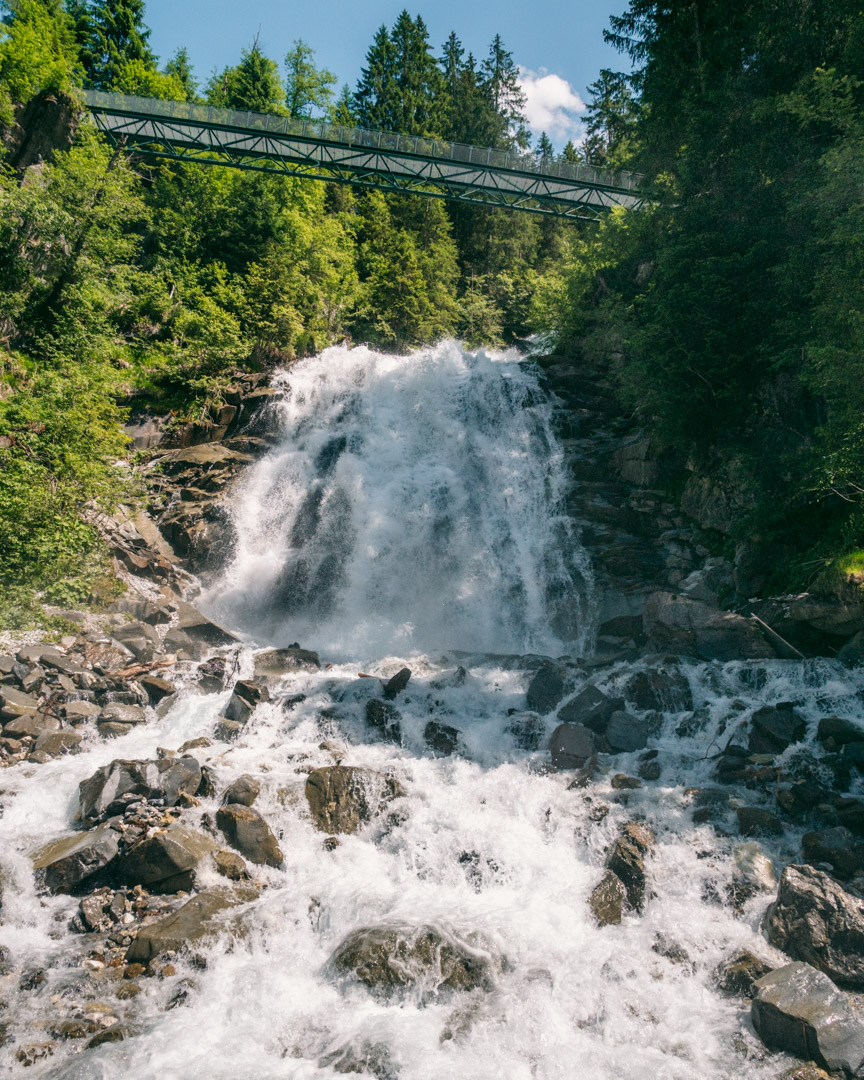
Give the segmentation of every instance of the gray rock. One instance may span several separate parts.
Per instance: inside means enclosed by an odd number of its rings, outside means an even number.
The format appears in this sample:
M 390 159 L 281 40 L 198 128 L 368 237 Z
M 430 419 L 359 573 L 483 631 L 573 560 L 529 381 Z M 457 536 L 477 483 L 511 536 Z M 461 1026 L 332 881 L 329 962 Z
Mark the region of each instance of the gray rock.
M 142 885 L 154 892 L 174 892 L 191 889 L 194 882 L 194 873 L 201 860 L 210 855 L 218 846 L 211 838 L 196 830 L 178 823 L 141 840 L 111 867 L 111 878 L 118 883 L 128 885 Z
M 39 703 L 38 699 L 15 688 L 7 685 L 0 685 L 0 720 L 10 720 L 25 716 L 34 716 L 39 710 Z
M 635 822 L 631 822 L 624 825 L 619 836 L 606 857 L 606 865 L 621 881 L 626 892 L 627 906 L 637 912 L 641 912 L 645 901 L 646 883 L 645 856 L 652 850 L 655 841 L 654 834 L 648 826 Z
M 649 729 L 647 722 L 624 711 L 616 711 L 611 717 L 605 733 L 605 737 L 613 753 L 630 752 L 643 749 L 647 746 Z
M 63 707 L 64 715 L 67 721 L 73 724 L 91 719 L 101 713 L 100 706 L 91 701 L 83 700 L 74 700 L 66 703 Z
M 152 660 L 161 647 L 161 643 L 159 635 L 153 627 L 146 623 L 133 622 L 112 630 L 112 637 L 131 652 L 137 661 L 146 663 Z
M 720 964 L 715 973 L 715 978 L 721 991 L 727 995 L 753 998 L 757 992 L 757 981 L 773 970 L 773 966 L 747 949 Z
M 56 717 L 40 713 L 35 715 L 29 714 L 23 715 L 14 720 L 10 720 L 4 725 L 3 730 L 4 737 L 18 739 L 29 737 L 37 739 L 43 734 L 57 731 L 61 725 Z
M 177 687 L 173 682 L 155 675 L 146 675 L 139 679 L 140 684 L 146 692 L 151 705 L 156 705 L 165 698 L 177 692 Z
M 851 720 L 834 716 L 820 719 L 817 734 L 818 741 L 829 751 L 839 750 L 847 745 L 864 742 L 864 727 Z
M 777 754 L 782 752 L 792 744 L 801 740 L 806 732 L 806 722 L 795 710 L 791 703 L 782 703 L 775 706 L 766 706 L 756 711 L 752 717 L 748 748 L 751 754 Z
M 43 878 L 46 885 L 52 892 L 70 892 L 88 878 L 105 867 L 116 857 L 119 847 L 119 834 L 108 825 L 103 825 L 91 831 L 69 835 L 47 845 L 38 851 L 33 859 L 34 870 Z
M 220 849 L 214 853 L 213 860 L 216 870 L 220 875 L 234 881 L 245 880 L 249 878 L 249 873 L 245 862 L 239 854 L 225 849 Z
M 454 727 L 435 721 L 429 721 L 424 728 L 424 740 L 435 753 L 448 756 L 455 752 L 459 745 L 460 731 Z
M 258 780 L 250 775 L 244 774 L 233 781 L 225 791 L 221 801 L 226 804 L 236 804 L 251 807 L 261 791 L 261 786 Z
M 624 707 L 623 699 L 610 697 L 592 685 L 588 685 L 560 708 L 557 717 L 560 722 L 584 726 L 599 734 L 603 734 L 613 713 Z
M 804 865 L 789 865 L 783 871 L 776 901 L 768 908 L 763 925 L 769 942 L 793 958 L 809 964 L 828 975 L 838 985 L 849 989 L 864 990 L 864 901 L 848 893 L 828 875 L 812 867 Z
M 782 823 L 776 814 L 765 809 L 747 806 L 736 809 L 739 831 L 742 836 L 757 836 L 764 835 L 779 836 L 783 834 L 784 829 Z
M 67 730 L 44 732 L 37 738 L 34 749 L 40 753 L 45 753 L 53 757 L 67 753 L 75 749 L 82 742 L 82 736 L 76 732 Z
M 411 671 L 406 667 L 401 669 L 393 676 L 388 680 L 383 689 L 383 696 L 385 700 L 390 701 L 394 700 L 407 686 L 411 676 Z
M 259 704 L 270 701 L 270 696 L 268 688 L 264 680 L 241 680 L 236 683 L 232 695 L 225 708 L 224 715 L 227 719 L 243 724 L 247 723 Z
M 445 928 L 432 925 L 385 924 L 357 929 L 341 943 L 331 958 L 331 965 L 337 974 L 350 977 L 363 985 L 376 997 L 386 999 L 410 993 L 422 1000 L 435 998 L 443 992 L 457 992 L 493 988 L 495 976 L 504 968 L 503 959 L 494 947 L 475 934 L 461 936 Z
M 401 715 L 394 705 L 378 699 L 372 699 L 366 702 L 365 713 L 367 723 L 378 731 L 382 739 L 399 744 L 401 740 Z
M 754 1028 L 768 1048 L 784 1051 L 852 1077 L 864 1075 L 864 1017 L 848 996 L 840 991 L 824 974 L 805 963 L 794 963 L 768 973 L 756 982 L 756 993 L 751 1006 L 751 1016 Z
M 145 723 L 147 718 L 146 711 L 141 706 L 128 704 L 110 703 L 103 708 L 100 718 L 100 722 L 109 722 L 125 724 L 130 726 Z
M 598 885 L 594 888 L 589 899 L 589 906 L 598 924 L 602 926 L 620 924 L 624 908 L 627 901 L 627 891 L 621 879 L 611 870 L 607 869 Z
M 558 769 L 578 769 L 583 767 L 588 759 L 597 752 L 597 740 L 594 732 L 584 726 L 565 723 L 558 726 L 552 734 L 549 745 L 552 764 Z
M 677 665 L 671 664 L 662 664 L 633 675 L 624 686 L 624 695 L 630 705 L 644 711 L 677 712 L 693 710 L 692 692 L 688 681 Z
M 177 621 L 175 630 L 184 634 L 191 639 L 213 646 L 228 645 L 238 642 L 236 636 L 206 617 L 196 608 L 191 604 L 181 601 L 177 607 Z
M 143 761 L 116 760 L 98 770 L 79 785 L 79 798 L 80 816 L 84 821 L 94 822 L 107 813 L 114 803 L 126 794 L 137 794 L 149 799 L 163 799 L 166 806 L 174 806 L 182 795 L 195 795 L 201 784 L 202 776 L 199 762 L 191 756 Z
M 542 715 L 550 712 L 561 702 L 566 692 L 566 686 L 563 669 L 554 666 L 550 664 L 546 664 L 539 668 L 529 683 L 526 696 L 527 708 Z
M 231 720 L 222 717 L 214 729 L 214 736 L 221 741 L 231 741 L 239 736 L 244 729 L 245 725 L 239 722 Z
M 224 928 L 224 922 L 217 917 L 222 913 L 256 899 L 259 894 L 254 888 L 241 886 L 233 888 L 216 888 L 200 893 L 166 918 L 140 928 L 137 936 L 127 951 L 126 958 L 128 963 L 145 963 L 164 952 L 180 950 L 188 945 L 205 939 L 214 935 Z
M 811 865 L 823 863 L 829 864 L 833 869 L 835 876 L 843 880 L 850 880 L 858 873 L 864 870 L 864 842 L 859 841 L 847 828 L 839 826 L 833 828 L 807 833 L 802 838 L 802 851 L 804 860 Z
M 254 663 L 254 672 L 256 676 L 279 675 L 299 670 L 314 671 L 320 669 L 320 662 L 319 655 L 315 652 L 299 648 L 294 647 L 282 649 L 270 649 L 256 655 Z
M 645 629 L 650 641 L 662 649 L 693 656 L 706 660 L 729 660 L 773 658 L 776 654 L 754 622 L 739 615 L 723 611 L 706 603 L 688 599 L 669 592 L 658 592 L 649 596 L 644 611 Z
M 279 867 L 284 860 L 284 856 L 270 827 L 258 811 L 249 806 L 237 804 L 228 804 L 220 807 L 216 815 L 216 824 L 231 845 L 250 861 L 260 865 Z
M 393 800 L 405 794 L 401 784 L 394 778 L 368 769 L 338 765 L 314 770 L 306 779 L 305 792 L 311 813 L 317 827 L 327 834 L 353 833 L 386 809 Z

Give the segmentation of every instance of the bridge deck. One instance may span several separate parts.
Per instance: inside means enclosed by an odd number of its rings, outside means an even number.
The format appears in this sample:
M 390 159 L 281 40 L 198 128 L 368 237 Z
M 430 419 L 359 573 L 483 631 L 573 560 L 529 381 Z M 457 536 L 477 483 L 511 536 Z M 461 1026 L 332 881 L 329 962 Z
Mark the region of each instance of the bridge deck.
M 309 121 L 96 91 L 84 91 L 85 102 L 96 123 L 111 142 L 145 156 L 164 157 L 264 171 L 457 200 L 527 212 L 596 220 L 616 206 L 635 209 L 642 203 L 639 175 L 624 173 L 613 174 L 588 165 L 563 162 L 538 163 L 535 157 L 426 138 L 371 131 L 318 121 Z

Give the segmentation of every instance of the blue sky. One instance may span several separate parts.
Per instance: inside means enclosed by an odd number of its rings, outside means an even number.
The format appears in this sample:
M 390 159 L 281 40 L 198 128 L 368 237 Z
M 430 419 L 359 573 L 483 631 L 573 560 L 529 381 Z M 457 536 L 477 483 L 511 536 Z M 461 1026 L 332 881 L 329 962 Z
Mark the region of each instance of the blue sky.
M 451 30 L 455 30 L 467 49 L 483 58 L 494 35 L 499 32 L 523 71 L 523 85 L 529 96 L 529 121 L 536 134 L 546 128 L 558 146 L 580 134 L 579 116 L 588 86 L 604 66 L 622 70 L 627 60 L 603 42 L 602 32 L 612 15 L 625 7 L 624 0 L 527 0 L 505 6 L 476 0 L 425 0 L 423 4 L 394 0 L 247 0 L 147 0 L 146 18 L 152 29 L 151 45 L 164 62 L 180 44 L 187 46 L 198 76 L 203 82 L 213 70 L 237 62 L 242 47 L 250 44 L 258 32 L 264 52 L 280 61 L 295 38 L 302 38 L 315 49 L 319 64 L 332 70 L 340 81 L 355 85 L 374 31 L 384 22 L 390 27 L 403 7 L 425 19 L 436 53 Z

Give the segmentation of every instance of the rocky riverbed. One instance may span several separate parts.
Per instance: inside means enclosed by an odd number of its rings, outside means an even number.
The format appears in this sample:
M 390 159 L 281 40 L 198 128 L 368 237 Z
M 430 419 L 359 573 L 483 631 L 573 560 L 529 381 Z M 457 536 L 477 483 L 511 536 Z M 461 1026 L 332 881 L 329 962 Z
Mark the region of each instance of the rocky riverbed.
M 230 492 L 266 454 L 201 442 L 190 447 L 157 447 L 161 521 L 132 515 L 105 524 L 130 593 L 99 615 L 65 612 L 67 633 L 49 641 L 39 634 L 0 639 L 2 960 L 0 1061 L 8 1071 L 55 1077 L 329 1077 L 349 1073 L 416 1080 L 441 1076 L 570 1078 L 574 1069 L 596 1077 L 799 1078 L 864 1076 L 864 672 L 846 655 L 792 657 L 745 612 L 721 608 L 717 587 L 738 572 L 702 548 L 700 525 L 656 504 L 659 534 L 639 541 L 653 574 L 597 563 L 596 578 L 579 583 L 578 600 L 600 625 L 598 647 L 552 654 L 442 646 L 346 655 L 313 629 L 310 640 L 270 643 L 219 616 L 219 576 L 167 538 L 182 505 L 207 505 L 188 537 L 220 524 L 229 551 L 239 525 Z M 601 547 L 637 535 L 634 518 L 591 525 L 583 498 L 580 523 Z M 640 484 L 617 477 L 598 505 L 636 499 Z M 279 447 L 273 415 L 252 434 L 222 432 Z M 792 649 L 815 651 L 817 628 L 811 626 Z M 211 500 L 182 497 L 189 490 L 230 493 Z M 674 543 L 678 566 L 658 556 Z M 584 425 L 581 458 L 592 454 Z

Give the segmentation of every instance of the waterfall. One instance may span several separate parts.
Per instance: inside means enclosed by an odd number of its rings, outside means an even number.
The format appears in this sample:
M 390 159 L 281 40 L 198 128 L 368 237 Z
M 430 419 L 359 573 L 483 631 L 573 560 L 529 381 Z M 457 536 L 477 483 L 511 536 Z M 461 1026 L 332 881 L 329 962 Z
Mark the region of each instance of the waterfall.
M 339 657 L 379 656 L 446 649 L 581 654 L 590 639 L 591 576 L 588 560 L 562 508 L 566 479 L 561 449 L 552 427 L 552 406 L 533 369 L 512 352 L 469 351 L 450 341 L 403 356 L 337 347 L 300 362 L 276 379 L 282 436 L 278 445 L 247 475 L 231 509 L 238 542 L 234 559 L 207 599 L 213 613 L 259 640 L 284 645 L 295 639 Z

